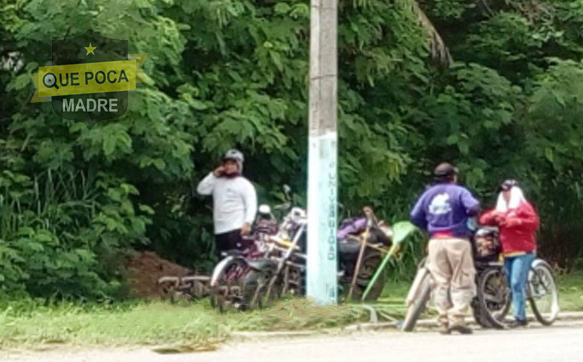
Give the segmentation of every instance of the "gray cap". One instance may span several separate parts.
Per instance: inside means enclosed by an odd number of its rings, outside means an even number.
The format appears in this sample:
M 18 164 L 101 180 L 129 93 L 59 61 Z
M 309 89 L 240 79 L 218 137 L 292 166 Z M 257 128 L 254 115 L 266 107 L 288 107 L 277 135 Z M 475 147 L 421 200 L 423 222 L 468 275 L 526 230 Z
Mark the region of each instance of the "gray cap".
M 227 151 L 224 157 L 223 158 L 223 162 L 227 161 L 228 160 L 234 160 L 238 165 L 239 169 L 239 173 L 242 173 L 243 169 L 244 156 L 241 152 L 235 149 L 234 149 Z

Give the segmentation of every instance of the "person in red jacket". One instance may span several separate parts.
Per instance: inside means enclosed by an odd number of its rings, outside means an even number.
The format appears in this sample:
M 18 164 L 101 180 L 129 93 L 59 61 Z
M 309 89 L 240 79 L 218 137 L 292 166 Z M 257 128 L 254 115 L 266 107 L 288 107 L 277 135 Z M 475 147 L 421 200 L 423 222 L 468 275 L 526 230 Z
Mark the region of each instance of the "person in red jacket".
M 481 224 L 499 227 L 504 262 L 511 290 L 515 321 L 507 326 L 511 328 L 526 326 L 527 322 L 525 308 L 525 289 L 530 267 L 536 256 L 536 233 L 539 227 L 539 218 L 534 208 L 525 198 L 516 181 L 507 179 L 502 185 L 496 208 L 483 214 L 480 219 Z

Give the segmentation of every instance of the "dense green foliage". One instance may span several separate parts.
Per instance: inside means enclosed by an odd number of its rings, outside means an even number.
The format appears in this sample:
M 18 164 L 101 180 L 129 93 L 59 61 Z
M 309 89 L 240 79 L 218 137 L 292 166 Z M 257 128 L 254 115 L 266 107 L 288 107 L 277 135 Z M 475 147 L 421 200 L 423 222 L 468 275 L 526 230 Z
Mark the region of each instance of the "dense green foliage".
M 61 0 L 57 8 L 48 0 L 4 0 L 0 8 L 0 284 L 4 292 L 22 291 L 39 295 L 99 295 L 116 290 L 118 258 L 126 248 L 151 248 L 176 261 L 209 269 L 212 246 L 209 201 L 194 195 L 196 184 L 213 166 L 227 148 L 238 147 L 247 155 L 245 174 L 257 184 L 261 202 L 277 202 L 281 185 L 288 182 L 297 193 L 299 203 L 305 201 L 307 146 L 309 27 L 309 2 L 305 0 Z M 381 215 L 393 221 L 405 218 L 412 202 L 428 181 L 428 173 L 439 160 L 457 162 L 463 173 L 463 182 L 475 190 L 487 206 L 493 204 L 495 186 L 507 176 L 521 180 L 543 219 L 542 253 L 570 266 L 583 255 L 583 246 L 576 237 L 583 231 L 578 215 L 583 212 L 580 176 L 583 170 L 583 129 L 579 121 L 583 116 L 583 34 L 583 2 L 579 0 L 460 0 L 418 1 L 448 46 L 455 63 L 446 69 L 432 60 L 427 27 L 410 0 L 339 0 L 339 69 L 340 202 L 356 212 L 363 203 L 372 203 Z M 144 68 L 149 80 L 130 93 L 130 108 L 123 118 L 100 122 L 89 131 L 83 124 L 58 118 L 48 103 L 28 103 L 34 91 L 30 76 L 38 67 L 50 63 L 50 40 L 81 36 L 89 27 L 107 38 L 129 39 L 130 53 L 149 53 Z

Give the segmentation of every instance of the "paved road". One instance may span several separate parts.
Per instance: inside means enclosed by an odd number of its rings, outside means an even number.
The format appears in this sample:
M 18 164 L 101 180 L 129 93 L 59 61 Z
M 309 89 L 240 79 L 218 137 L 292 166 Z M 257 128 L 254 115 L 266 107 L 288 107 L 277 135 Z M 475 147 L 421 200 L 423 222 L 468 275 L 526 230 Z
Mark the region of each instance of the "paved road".
M 229 344 L 214 352 L 187 354 L 161 355 L 146 349 L 124 350 L 96 350 L 92 351 L 60 350 L 40 353 L 9 355 L 5 352 L 0 353 L 0 361 L 5 362 L 154 362 L 241 362 L 276 361 L 289 362 L 304 361 L 308 362 L 377 361 L 385 362 L 396 359 L 406 362 L 489 362 L 493 361 L 504 362 L 524 361 L 533 362 L 579 362 L 583 360 L 583 322 L 559 323 L 552 327 L 532 327 L 528 329 L 512 331 L 478 331 L 472 336 L 442 336 L 433 332 L 420 332 L 412 334 L 393 332 L 366 333 L 349 336 L 325 337 L 311 337 L 289 340 L 276 340 Z

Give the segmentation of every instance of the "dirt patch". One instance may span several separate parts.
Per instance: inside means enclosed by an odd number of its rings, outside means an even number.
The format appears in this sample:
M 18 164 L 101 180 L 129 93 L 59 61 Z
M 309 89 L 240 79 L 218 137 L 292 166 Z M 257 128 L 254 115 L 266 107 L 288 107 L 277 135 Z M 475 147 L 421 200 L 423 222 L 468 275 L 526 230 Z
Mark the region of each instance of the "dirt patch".
M 126 267 L 126 276 L 128 292 L 130 297 L 139 298 L 155 298 L 162 297 L 161 292 L 158 286 L 158 279 L 164 276 L 170 276 L 183 277 L 189 275 L 195 275 L 195 271 L 171 262 L 160 257 L 156 254 L 152 252 L 139 252 L 132 255 Z

